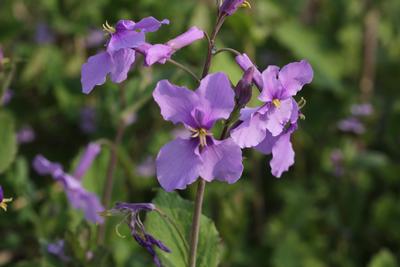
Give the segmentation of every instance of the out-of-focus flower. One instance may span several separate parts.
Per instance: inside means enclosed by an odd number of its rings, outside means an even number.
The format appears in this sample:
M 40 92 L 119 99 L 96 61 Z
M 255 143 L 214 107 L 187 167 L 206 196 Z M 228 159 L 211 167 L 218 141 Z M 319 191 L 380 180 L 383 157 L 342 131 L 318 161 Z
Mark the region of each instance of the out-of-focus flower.
M 91 48 L 96 47 L 103 43 L 105 39 L 104 34 L 104 32 L 98 29 L 91 29 L 89 33 L 85 40 L 86 46 L 86 47 Z
M 157 44 L 153 45 L 148 43 L 143 44 L 136 49 L 137 51 L 145 56 L 145 65 L 150 66 L 156 63 L 164 64 L 176 51 L 204 37 L 204 32 L 196 27 L 191 27 L 189 30 L 173 39 L 164 44 Z
M 65 253 L 65 241 L 63 240 L 57 240 L 57 241 L 53 243 L 49 243 L 47 246 L 47 251 L 51 254 L 57 257 L 62 261 L 65 262 L 65 263 L 70 261 L 71 259 Z
M 16 136 L 18 144 L 25 144 L 30 143 L 35 140 L 35 133 L 32 127 L 28 125 L 27 126 L 23 126 L 17 133 Z
M 45 22 L 41 22 L 36 25 L 35 40 L 37 44 L 44 44 L 53 43 L 54 41 L 54 34 L 48 25 L 49 24 L 43 23 Z
M 155 175 L 155 173 L 156 167 L 154 158 L 150 156 L 147 157 L 147 158 L 136 167 L 136 171 L 139 176 L 146 177 L 151 177 Z
M 252 83 L 254 71 L 254 67 L 251 67 L 247 70 L 246 70 L 242 78 L 234 89 L 235 93 L 235 97 L 237 105 L 240 108 L 244 107 L 250 100 L 252 95 L 252 87 L 253 81 Z
M 0 208 L 1 208 L 5 211 L 7 211 L 7 203 L 11 202 L 12 200 L 12 198 L 4 198 L 4 194 L 1 184 L 0 186 Z
M 145 43 L 145 33 L 150 32 L 157 31 L 162 24 L 169 24 L 168 20 L 159 21 L 152 17 L 147 17 L 136 23 L 130 20 L 119 20 L 115 28 L 110 26 L 106 23 L 104 29 L 111 35 L 107 45 L 106 51 L 98 53 L 97 55 L 90 57 L 86 63 L 82 65 L 81 77 L 81 81 L 83 89 L 83 93 L 89 94 L 96 85 L 101 85 L 105 83 L 107 74 L 110 74 L 111 80 L 115 83 L 120 83 L 126 79 L 131 66 L 135 60 L 135 52 L 133 49 Z
M 236 12 L 238 8 L 243 7 L 245 7 L 250 8 L 251 6 L 249 2 L 250 1 L 240 0 L 225 0 L 222 4 L 219 9 L 220 14 L 226 15 L 228 16 L 232 15 Z
M 87 191 L 82 185 L 80 179 L 91 165 L 94 159 L 100 151 L 99 144 L 93 143 L 89 144 L 80 161 L 75 171 L 73 176 L 65 172 L 60 164 L 51 162 L 41 155 L 36 156 L 33 162 L 34 169 L 41 175 L 50 175 L 57 181 L 61 183 L 70 203 L 74 208 L 83 210 L 86 219 L 91 222 L 98 223 L 103 223 L 103 218 L 97 213 L 104 210 L 104 209 L 96 195 Z
M 199 176 L 209 182 L 215 179 L 231 183 L 237 182 L 243 171 L 241 148 L 230 138 L 223 140 L 217 140 L 212 137 L 211 129 L 216 121 L 222 119 L 228 119 L 235 105 L 234 93 L 229 80 L 224 73 L 215 73 L 207 76 L 202 80 L 198 89 L 194 92 L 184 87 L 180 87 L 163 80 L 158 83 L 153 93 L 153 97 L 160 107 L 163 118 L 176 124 L 181 123 L 193 134 L 187 139 L 178 138 L 162 147 L 158 155 L 156 162 L 158 180 L 163 188 L 167 191 L 171 191 L 175 189 L 184 189 L 190 184 L 196 181 Z
M 127 219 L 127 223 L 131 231 L 132 236 L 140 246 L 144 247 L 151 255 L 154 263 L 157 267 L 162 267 L 161 262 L 156 253 L 155 247 L 157 247 L 163 251 L 169 253 L 172 251 L 162 243 L 163 242 L 155 238 L 150 234 L 146 230 L 140 218 L 140 212 L 145 211 L 150 212 L 156 209 L 155 205 L 151 203 L 128 203 L 120 202 L 115 205 L 111 210 L 104 211 L 102 214 L 105 216 L 112 216 L 118 214 L 123 214 Z
M 356 104 L 351 106 L 351 114 L 354 116 L 363 117 L 371 115 L 373 112 L 373 108 L 371 104 L 367 103 L 363 104 Z
M 90 134 L 96 131 L 97 126 L 96 123 L 96 111 L 93 107 L 85 106 L 87 107 L 83 107 L 80 111 L 80 124 L 79 124 L 82 131 L 87 134 Z
M 356 134 L 362 134 L 365 132 L 365 128 L 363 124 L 359 120 L 358 118 L 354 117 L 349 117 L 338 122 L 337 126 L 339 129 L 340 130 L 344 132 L 348 132 Z
M 12 90 L 10 89 L 6 89 L 2 97 L 0 102 L 2 105 L 6 105 L 10 102 L 13 97 L 14 94 Z
M 336 149 L 332 151 L 330 155 L 330 159 L 334 168 L 334 175 L 338 177 L 343 175 L 344 174 L 343 161 L 343 154 L 341 150 L 337 149 Z

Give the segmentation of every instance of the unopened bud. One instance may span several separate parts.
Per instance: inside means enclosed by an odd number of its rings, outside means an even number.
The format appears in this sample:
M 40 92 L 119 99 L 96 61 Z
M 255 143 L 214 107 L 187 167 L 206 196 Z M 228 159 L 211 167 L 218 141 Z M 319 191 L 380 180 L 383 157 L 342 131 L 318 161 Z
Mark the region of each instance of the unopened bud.
M 235 98 L 238 106 L 240 107 L 244 107 L 250 100 L 252 96 L 252 83 L 254 72 L 254 67 L 249 67 L 245 72 L 243 76 L 236 86 L 235 89 Z
M 229 16 L 233 14 L 237 11 L 237 9 L 241 7 L 250 8 L 251 6 L 249 2 L 244 0 L 225 0 L 220 7 L 220 14 L 223 14 Z

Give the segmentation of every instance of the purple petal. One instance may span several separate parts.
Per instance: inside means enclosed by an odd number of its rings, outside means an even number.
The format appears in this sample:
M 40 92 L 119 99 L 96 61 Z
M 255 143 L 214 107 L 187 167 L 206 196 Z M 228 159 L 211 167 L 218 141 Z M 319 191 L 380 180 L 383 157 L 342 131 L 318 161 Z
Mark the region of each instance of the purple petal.
M 116 52 L 115 51 L 112 55 L 112 59 L 113 65 L 111 71 L 111 80 L 116 83 L 120 83 L 125 80 L 127 79 L 128 73 L 131 67 L 135 60 L 135 51 L 131 49 L 127 48 L 128 49 L 121 49 Z
M 35 133 L 32 127 L 28 125 L 23 127 L 17 132 L 17 140 L 18 144 L 26 144 L 31 142 L 35 140 Z
M 156 44 L 146 49 L 145 56 L 146 66 L 150 66 L 157 62 L 163 65 L 166 61 L 168 59 L 172 56 L 173 52 L 174 52 L 172 48 L 166 45 L 160 44 Z
M 247 55 L 248 54 L 244 54 L 240 55 L 237 55 L 235 59 L 238 64 L 242 69 L 243 71 L 247 71 L 249 68 L 254 67 L 254 71 L 253 80 L 255 84 L 261 91 L 263 87 L 262 76 L 262 75 L 255 65 L 252 62 Z
M 292 114 L 293 105 L 292 100 L 293 99 L 287 99 L 282 101 L 279 107 L 272 106 L 267 113 L 268 119 L 266 123 L 266 128 L 270 131 L 273 136 L 275 136 L 279 135 L 282 131 L 287 122 L 289 121 Z
M 0 186 L 0 204 L 3 200 L 4 198 L 4 194 L 1 184 Z
M 222 4 L 219 10 L 220 10 L 221 13 L 224 13 L 229 16 L 235 13 L 239 7 L 243 4 L 245 0 L 225 0 Z
M 254 148 L 264 154 L 268 155 L 268 154 L 272 153 L 272 149 L 276 142 L 279 138 L 281 136 L 272 136 L 272 134 L 268 131 L 266 131 L 266 134 L 264 140 Z
M 88 169 L 92 164 L 93 161 L 101 151 L 101 146 L 97 143 L 90 143 L 87 147 L 84 153 L 81 158 L 79 163 L 75 171 L 73 176 L 78 180 L 80 180 L 84 175 Z
M 153 17 L 148 17 L 139 21 L 133 28 L 135 30 L 140 30 L 144 32 L 152 32 L 156 31 L 164 24 L 169 24 L 169 20 L 167 19 L 162 20 L 161 22 L 156 19 Z
M 300 110 L 298 105 L 295 99 L 294 98 L 290 98 L 292 99 L 292 110 L 290 118 L 290 122 L 293 124 L 297 123 L 297 121 L 300 115 Z
M 258 113 L 253 113 L 255 114 L 249 116 L 248 119 L 243 121 L 238 127 L 231 131 L 231 136 L 234 141 L 242 148 L 249 147 L 253 147 L 257 145 L 264 139 L 266 132 L 266 121 L 267 123 L 266 117 Z
M 271 171 L 274 176 L 280 178 L 283 172 L 288 170 L 290 166 L 294 164 L 295 153 L 290 142 L 291 132 L 289 132 L 279 137 L 279 138 L 274 145 L 272 149 L 272 154 L 273 156 L 271 162 L 270 160 Z
M 363 104 L 356 104 L 351 106 L 351 114 L 354 116 L 368 116 L 372 114 L 373 112 L 373 108 L 371 104 L 367 103 Z
M 166 45 L 170 46 L 173 50 L 177 50 L 190 44 L 200 39 L 204 38 L 204 32 L 198 28 L 196 27 L 191 27 L 189 30 L 173 39 L 167 42 Z
M 70 203 L 75 209 L 81 209 L 84 213 L 85 219 L 93 223 L 97 223 L 101 224 L 104 222 L 104 218 L 99 215 L 99 211 L 100 212 L 104 211 L 104 208 L 100 202 L 98 197 L 94 194 L 87 191 L 82 187 L 79 189 L 69 190 L 67 187 L 65 190 Z
M 191 113 L 197 103 L 199 103 L 199 99 L 197 95 L 193 92 L 183 87 L 179 87 L 174 85 L 170 83 L 166 80 L 161 80 L 157 85 L 153 93 L 153 97 L 161 109 L 161 113 L 164 119 L 173 122 L 174 124 L 179 123 L 183 123 L 194 127 L 196 126 L 191 115 Z
M 214 140 L 214 145 L 206 146 L 201 153 L 201 157 L 203 161 L 202 167 L 200 172 L 200 176 L 204 179 L 210 182 L 214 179 L 226 182 L 230 184 L 234 183 L 240 178 L 243 171 L 242 158 L 242 152 L 239 146 L 233 142 L 233 140 L 229 138 L 222 141 L 218 141 Z
M 105 83 L 107 74 L 111 72 L 111 65 L 112 63 L 110 55 L 106 52 L 103 52 L 91 57 L 90 56 L 86 63 L 82 65 L 81 77 L 81 81 L 83 89 L 83 93 L 89 94 L 96 85 L 101 85 Z
M 260 100 L 264 102 L 270 102 L 274 100 L 275 99 L 282 99 L 282 94 L 284 90 L 284 89 L 281 84 L 282 83 L 278 80 L 279 68 L 280 67 L 274 66 L 268 66 L 266 70 L 262 73 L 263 85 L 263 89 L 259 97 Z
M 66 262 L 70 261 L 70 259 L 65 253 L 65 241 L 63 240 L 59 240 L 53 243 L 49 243 L 47 246 L 47 250 L 49 253 L 54 255 L 60 258 L 62 260 L 60 261 Z
M 225 74 L 221 73 L 213 73 L 215 74 L 210 74 L 203 78 L 198 89 L 196 90 L 196 94 L 199 96 L 200 100 L 199 104 L 197 106 L 198 109 L 204 112 L 205 115 L 208 122 L 213 122 L 219 119 L 228 119 L 233 109 L 235 104 L 234 97 L 234 92 L 232 88 L 229 80 Z
M 282 68 L 279 74 L 279 79 L 285 89 L 284 97 L 294 96 L 297 92 L 301 90 L 304 85 L 312 82 L 313 76 L 313 71 L 311 65 L 305 60 L 298 62 L 294 62 L 287 65 Z
M 157 167 L 157 178 L 163 188 L 167 191 L 171 191 L 175 189 L 184 189 L 198 178 L 201 165 L 201 160 L 195 152 L 195 150 L 198 144 L 193 141 L 181 139 L 175 139 L 175 140 L 163 146 L 158 155 L 156 163 Z
M 135 22 L 131 20 L 127 20 L 123 19 L 118 21 L 115 27 L 117 33 L 125 31 L 134 31 L 136 23 Z
M 41 155 L 38 155 L 34 158 L 33 163 L 33 168 L 41 175 L 50 175 L 54 176 L 64 172 L 63 171 L 61 164 L 51 162 Z
M 156 209 L 156 207 L 154 204 L 150 203 L 134 203 L 118 202 L 113 209 L 115 209 L 121 211 L 127 211 L 135 213 L 142 211 L 152 211 Z
M 6 106 L 4 105 L 6 105 L 10 102 L 14 95 L 14 92 L 10 89 L 6 89 L 2 96 L 0 96 L 0 105 Z M 1 57 L 0 59 L 0 68 L 1 66 Z
M 142 32 L 137 32 L 133 30 L 126 30 L 119 32 L 117 31 L 116 33 L 112 34 L 107 46 L 107 52 L 111 53 L 125 48 L 135 48 L 139 46 L 145 42 L 145 34 Z
M 349 117 L 338 122 L 338 127 L 341 131 L 346 132 L 351 132 L 357 134 L 362 134 L 365 132 L 365 128 L 362 122 L 358 121 L 360 120 L 354 117 Z

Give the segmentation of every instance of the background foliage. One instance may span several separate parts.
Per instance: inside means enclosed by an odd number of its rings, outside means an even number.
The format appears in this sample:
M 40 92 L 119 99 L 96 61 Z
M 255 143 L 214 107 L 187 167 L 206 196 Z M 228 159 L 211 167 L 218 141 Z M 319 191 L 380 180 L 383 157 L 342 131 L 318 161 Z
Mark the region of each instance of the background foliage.
M 222 30 L 217 46 L 234 48 L 247 53 L 263 68 L 270 64 L 282 65 L 306 57 L 315 69 L 315 81 L 301 92 L 308 102 L 303 111 L 306 117 L 295 136 L 296 165 L 279 180 L 270 176 L 267 158 L 255 152 L 246 153 L 244 176 L 232 186 L 216 182 L 207 186 L 204 213 L 215 221 L 225 249 L 218 249 L 222 266 L 326 267 L 343 266 L 396 267 L 400 259 L 400 151 L 400 95 L 399 91 L 400 49 L 400 2 L 396 0 L 375 1 L 359 0 L 253 0 L 251 10 L 242 10 L 228 19 Z M 97 31 L 105 21 L 114 23 L 121 18 L 139 19 L 150 15 L 171 20 L 171 24 L 148 37 L 155 42 L 163 42 L 194 25 L 209 31 L 215 17 L 215 1 L 173 0 L 108 1 L 104 0 L 2 0 L 0 4 L 0 42 L 5 54 L 15 65 L 15 74 L 9 87 L 13 93 L 12 99 L 0 112 L 0 182 L 7 196 L 14 196 L 8 213 L 0 212 L 0 266 L 149 266 L 151 259 L 130 237 L 123 239 L 115 234 L 113 226 L 119 221 L 113 218 L 108 225 L 106 246 L 99 248 L 94 246 L 95 226 L 84 223 L 82 214 L 70 208 L 63 193 L 50 177 L 40 177 L 31 168 L 31 160 L 38 152 L 72 170 L 78 154 L 89 141 L 105 138 L 113 139 L 121 110 L 118 104 L 118 86 L 108 82 L 88 96 L 81 94 L 80 67 L 84 61 L 102 47 L 102 33 Z M 174 134 L 174 127 L 162 120 L 157 106 L 149 98 L 156 81 L 166 77 L 177 84 L 195 85 L 184 73 L 167 64 L 145 69 L 136 67 L 125 85 L 129 116 L 133 110 L 137 120 L 127 129 L 120 152 L 124 160 L 118 165 L 112 201 L 146 202 L 155 196 L 158 185 L 151 168 L 144 173 L 142 162 L 151 162 L 159 150 Z M 364 102 L 373 104 L 374 113 L 363 121 L 367 131 L 359 135 L 340 132 L 336 123 L 349 115 L 351 105 Z M 109 154 L 106 148 L 84 179 L 87 189 L 100 194 Z M 199 73 L 206 51 L 205 42 L 199 42 L 179 52 L 174 58 L 191 66 Z M 222 70 L 230 74 L 234 83 L 240 78 L 241 73 L 230 54 L 219 54 L 215 60 L 211 70 Z M 59 239 L 66 241 L 66 255 L 73 260 L 66 264 L 46 251 L 46 245 Z M 15 134 L 28 125 L 35 131 L 35 139 L 28 143 L 16 143 Z M 92 112 L 94 132 L 85 128 L 83 121 L 88 110 Z M 179 192 L 183 197 L 193 199 L 193 191 Z M 148 227 L 156 235 L 160 227 Z M 332 160 L 332 153 L 340 155 L 339 160 Z M 121 231 L 129 236 L 128 228 Z

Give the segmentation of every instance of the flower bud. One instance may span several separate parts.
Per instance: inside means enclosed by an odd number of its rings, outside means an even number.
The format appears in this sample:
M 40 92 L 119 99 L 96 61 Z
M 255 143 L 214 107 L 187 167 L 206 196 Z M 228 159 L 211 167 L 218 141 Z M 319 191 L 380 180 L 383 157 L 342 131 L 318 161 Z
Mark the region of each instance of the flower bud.
M 238 83 L 235 88 L 235 97 L 237 104 L 239 107 L 243 107 L 250 101 L 252 94 L 252 83 L 254 72 L 254 67 L 249 67 L 245 72 L 242 78 Z
M 220 14 L 223 14 L 229 16 L 235 13 L 239 7 L 243 7 L 250 8 L 251 6 L 249 2 L 244 0 L 225 0 L 220 7 L 219 12 L 220 10 Z

